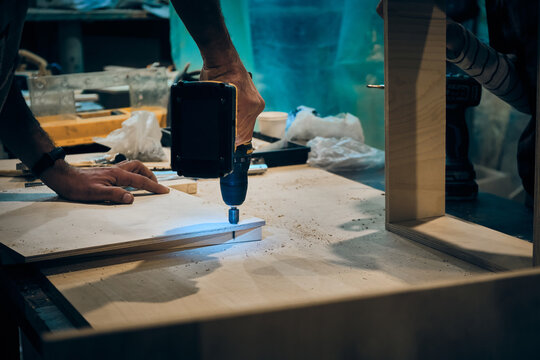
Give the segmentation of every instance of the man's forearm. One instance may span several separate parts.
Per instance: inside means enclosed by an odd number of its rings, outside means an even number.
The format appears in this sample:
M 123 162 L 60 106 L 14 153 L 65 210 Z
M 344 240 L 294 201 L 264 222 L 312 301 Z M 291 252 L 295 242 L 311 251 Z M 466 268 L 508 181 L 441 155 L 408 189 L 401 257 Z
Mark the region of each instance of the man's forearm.
M 0 115 L 0 136 L 3 144 L 29 167 L 32 167 L 41 157 L 44 153 L 49 152 L 54 148 L 54 144 L 39 124 L 32 114 L 25 102 L 18 88 L 13 83 Z
M 212 68 L 226 65 L 230 63 L 239 61 L 238 55 L 233 45 L 226 27 L 222 13 L 219 0 L 201 0 L 197 1 L 177 0 L 170 0 L 184 24 L 199 48 L 204 61 L 205 66 Z
M 247 143 L 251 140 L 256 119 L 265 106 L 264 101 L 258 92 L 249 74 L 242 63 L 233 45 L 226 27 L 220 6 L 219 0 L 200 0 L 196 1 L 182 0 L 170 0 L 199 48 L 204 61 L 201 71 L 200 79 L 225 82 L 234 84 L 237 89 L 237 111 L 236 144 L 239 145 Z

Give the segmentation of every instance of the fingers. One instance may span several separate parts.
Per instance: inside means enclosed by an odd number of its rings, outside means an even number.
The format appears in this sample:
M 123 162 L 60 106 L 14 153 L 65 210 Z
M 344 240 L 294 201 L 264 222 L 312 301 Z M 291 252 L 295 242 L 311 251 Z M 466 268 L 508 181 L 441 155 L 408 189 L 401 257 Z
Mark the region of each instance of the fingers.
M 145 190 L 159 194 L 164 194 L 169 192 L 169 188 L 162 185 L 152 180 L 147 177 L 118 168 L 113 174 L 116 179 L 116 185 L 123 186 L 128 186 L 139 189 Z
M 255 123 L 257 117 L 264 109 L 265 103 L 252 82 L 251 79 L 247 79 L 245 86 L 239 93 L 238 104 L 238 120 L 236 141 L 236 145 L 241 145 L 251 140 Z
M 249 74 L 246 70 L 241 62 L 238 63 L 225 65 L 220 67 L 209 67 L 203 66 L 201 73 L 201 79 L 218 81 L 232 83 L 237 87 L 237 103 L 238 107 L 237 120 L 237 124 L 236 145 L 241 145 L 251 140 L 255 123 L 257 117 L 263 110 L 265 106 L 265 102 L 257 90 Z
M 93 188 L 91 193 L 89 193 L 85 201 L 109 201 L 121 204 L 131 204 L 134 200 L 134 196 L 129 192 L 119 187 L 111 186 L 98 186 Z
M 50 171 L 44 179 L 44 182 L 61 196 L 70 200 L 85 202 L 95 202 L 108 201 L 123 204 L 131 204 L 134 200 L 133 195 L 128 191 L 118 186 L 130 186 L 160 194 L 169 193 L 169 188 L 161 185 L 149 177 L 122 169 L 125 167 L 130 170 L 143 172 L 147 176 L 149 171 L 141 162 L 132 162 L 135 164 L 128 164 L 131 162 L 127 162 L 118 167 L 112 167 L 85 169 L 84 170 L 73 168 L 68 166 L 62 170 Z
M 156 182 L 157 182 L 157 178 L 156 177 L 151 170 L 146 167 L 143 163 L 137 160 L 127 161 L 127 160 L 115 165 L 118 167 L 124 170 L 134 173 L 140 174 Z

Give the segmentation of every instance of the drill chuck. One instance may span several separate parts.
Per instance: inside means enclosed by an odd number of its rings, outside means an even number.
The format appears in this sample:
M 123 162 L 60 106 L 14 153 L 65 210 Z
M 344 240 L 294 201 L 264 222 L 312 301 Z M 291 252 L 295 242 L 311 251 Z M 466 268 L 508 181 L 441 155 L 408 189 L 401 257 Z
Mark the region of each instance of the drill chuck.
M 231 220 L 238 222 L 239 216 L 236 207 L 241 205 L 244 201 L 247 193 L 248 183 L 248 172 L 250 164 L 252 149 L 251 142 L 250 144 L 238 146 L 234 154 L 233 167 L 233 171 L 220 179 L 220 187 L 223 200 L 226 204 L 232 207 L 229 212 L 229 221 L 234 224 Z
M 239 221 L 239 209 L 233 206 L 233 207 L 230 208 L 228 214 L 229 219 L 229 223 L 233 224 L 237 224 Z

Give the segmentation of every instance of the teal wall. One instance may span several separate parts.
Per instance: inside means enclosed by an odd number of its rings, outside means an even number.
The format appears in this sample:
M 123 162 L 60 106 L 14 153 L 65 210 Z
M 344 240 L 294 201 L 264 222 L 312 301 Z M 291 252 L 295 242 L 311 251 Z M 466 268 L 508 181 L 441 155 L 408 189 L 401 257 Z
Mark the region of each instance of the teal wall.
M 266 111 L 289 111 L 300 105 L 314 107 L 323 115 L 331 115 L 343 112 L 350 112 L 361 119 L 368 145 L 384 149 L 384 91 L 366 88 L 367 84 L 384 83 L 383 64 L 383 22 L 374 11 L 378 0 L 222 0 L 222 6 L 226 22 L 234 42 L 247 68 L 253 72 L 256 85 L 267 103 Z M 196 67 L 201 67 L 200 55 L 182 24 L 176 17 L 171 17 L 171 35 L 173 58 L 179 67 L 189 61 Z

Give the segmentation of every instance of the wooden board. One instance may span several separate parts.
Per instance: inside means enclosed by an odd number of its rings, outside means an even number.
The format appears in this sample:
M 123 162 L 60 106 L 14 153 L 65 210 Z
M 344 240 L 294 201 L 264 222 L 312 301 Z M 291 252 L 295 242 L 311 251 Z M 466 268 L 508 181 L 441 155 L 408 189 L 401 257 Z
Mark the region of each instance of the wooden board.
M 390 223 L 444 215 L 445 211 L 445 89 L 446 19 L 443 0 L 387 0 L 385 4 L 385 90 L 386 170 L 386 221 Z
M 390 224 L 386 225 L 391 231 L 436 249 L 492 271 L 500 271 L 521 269 L 530 267 L 532 262 L 532 244 L 526 241 L 447 215 L 440 217 Z
M 43 187 L 39 189 L 22 189 L 0 192 L 0 231 L 2 235 L 0 250 L 2 263 L 15 262 L 31 262 L 129 249 L 134 250 L 138 247 L 173 242 L 174 246 L 194 247 L 214 243 L 221 243 L 234 238 L 234 232 L 259 228 L 264 225 L 264 220 L 246 217 L 237 225 L 230 225 L 227 218 L 227 207 L 213 204 L 175 190 L 163 195 L 144 193 L 136 194 L 134 205 L 85 204 L 65 201 L 59 198 L 50 190 Z
M 70 146 L 94 143 L 94 137 L 105 137 L 111 132 L 122 127 L 122 123 L 131 116 L 132 108 L 115 109 L 118 115 L 111 115 L 111 110 L 105 110 L 98 112 L 87 112 L 74 114 L 43 116 L 36 117 L 42 127 L 48 134 L 57 146 Z M 137 110 L 151 111 L 155 114 L 159 124 L 162 128 L 166 126 L 166 109 L 158 106 L 146 107 L 138 108 Z
M 540 270 L 535 269 L 492 276 L 477 276 L 465 280 L 411 287 L 404 290 L 366 295 L 344 296 L 331 300 L 308 301 L 293 305 L 268 304 L 245 311 L 230 311 L 219 315 L 209 314 L 183 321 L 167 320 L 152 325 L 94 329 L 84 329 L 44 334 L 41 346 L 45 359 L 116 359 L 120 358 L 141 359 L 166 359 L 175 358 L 200 359 L 436 359 L 537 359 L 540 331 Z

